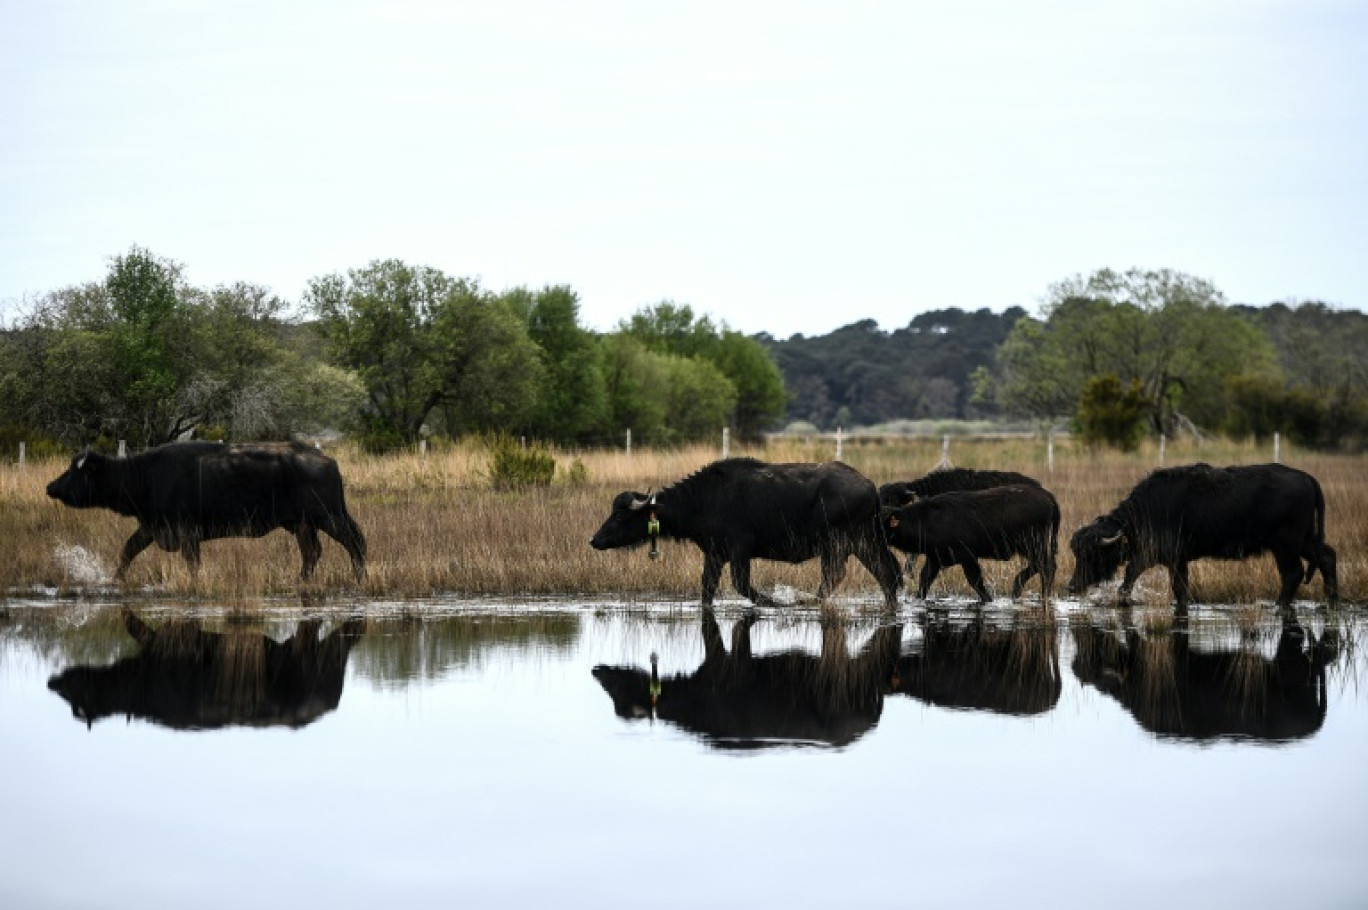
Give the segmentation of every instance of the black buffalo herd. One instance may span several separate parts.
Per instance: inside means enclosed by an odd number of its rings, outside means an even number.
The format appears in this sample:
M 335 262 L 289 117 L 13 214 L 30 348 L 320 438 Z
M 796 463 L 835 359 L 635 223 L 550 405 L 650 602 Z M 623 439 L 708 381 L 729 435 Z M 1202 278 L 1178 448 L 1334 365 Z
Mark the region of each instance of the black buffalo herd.
M 715 462 L 657 492 L 622 492 L 590 544 L 601 551 L 650 544 L 654 555 L 659 539 L 693 542 L 703 553 L 701 603 L 711 606 L 727 565 L 735 591 L 760 607 L 774 604 L 751 580 L 751 562 L 760 559 L 794 563 L 821 560 L 820 600 L 837 590 L 852 555 L 875 577 L 888 607 L 896 607 L 904 573 L 890 547 L 907 554 L 909 575 L 917 557 L 923 558 L 916 595 L 923 599 L 940 570 L 957 565 L 982 602 L 992 599 L 979 560 L 1024 560 L 1011 588 L 1014 600 L 1037 575 L 1043 602 L 1050 601 L 1055 580 L 1060 510 L 1054 496 L 1035 479 L 1013 472 L 949 469 L 879 487 L 845 463 L 768 463 L 747 457 Z M 281 527 L 295 535 L 302 558 L 301 576 L 309 578 L 321 554 L 320 531 L 345 547 L 358 580 L 366 574 L 366 538 L 347 510 L 338 464 L 314 448 L 296 443 L 242 445 L 184 441 L 122 458 L 83 453 L 47 489 L 48 495 L 71 507 L 101 507 L 138 521 L 119 558 L 117 576 L 151 543 L 182 554 L 193 572 L 198 567 L 201 542 L 226 537 L 258 537 Z M 1325 500 L 1319 483 L 1307 473 L 1278 464 L 1226 467 L 1196 464 L 1156 470 L 1134 487 L 1118 506 L 1073 533 L 1074 571 L 1066 589 L 1077 595 L 1112 579 L 1124 564 L 1119 598 L 1126 603 L 1139 576 L 1150 567 L 1165 566 L 1179 610 L 1190 601 L 1189 563 L 1198 559 L 1242 560 L 1269 552 L 1281 578 L 1276 604 L 1287 612 L 1299 587 L 1321 574 L 1325 600 L 1334 605 L 1338 597 L 1336 552 L 1325 540 Z

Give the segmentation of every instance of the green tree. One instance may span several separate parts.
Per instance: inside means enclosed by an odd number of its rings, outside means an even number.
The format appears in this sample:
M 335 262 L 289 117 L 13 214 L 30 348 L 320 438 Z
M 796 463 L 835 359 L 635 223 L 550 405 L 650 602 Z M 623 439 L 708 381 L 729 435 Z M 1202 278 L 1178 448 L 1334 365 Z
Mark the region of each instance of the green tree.
M 539 347 L 545 380 L 539 395 L 532 422 L 537 431 L 552 438 L 565 441 L 588 438 L 608 432 L 608 401 L 600 360 L 600 351 L 593 335 L 579 324 L 579 297 L 567 286 L 553 286 L 530 295 L 521 289 L 505 296 L 512 298 L 515 309 L 524 313 L 530 338 Z
M 708 362 L 729 380 L 733 389 L 734 408 L 718 426 L 731 426 L 741 438 L 753 438 L 782 419 L 787 403 L 782 373 L 764 345 L 756 340 L 716 324 L 708 316 L 696 316 L 691 306 L 664 301 L 658 304 L 646 307 L 619 323 L 618 332 L 638 341 L 650 352 Z
M 448 433 L 507 426 L 525 418 L 535 396 L 541 368 L 525 325 L 509 304 L 483 291 L 474 280 L 450 278 L 439 270 L 382 259 L 342 276 L 335 274 L 312 280 L 306 293 L 337 364 L 356 372 L 366 390 L 367 402 L 362 417 L 368 444 L 381 449 L 415 442 L 425 422 L 439 406 Z
M 1091 379 L 1113 374 L 1126 389 L 1137 382 L 1147 403 L 1149 424 L 1157 431 L 1172 433 L 1177 427 L 1195 424 L 1214 428 L 1225 421 L 1228 404 L 1224 389 L 1230 376 L 1275 371 L 1273 352 L 1263 333 L 1241 313 L 1226 306 L 1222 295 L 1209 282 L 1169 270 L 1117 272 L 1102 270 L 1086 277 L 1077 276 L 1052 287 L 1043 308 L 1045 320 L 1019 320 L 998 355 L 994 384 L 998 402 L 1011 413 L 1050 418 L 1073 410 Z

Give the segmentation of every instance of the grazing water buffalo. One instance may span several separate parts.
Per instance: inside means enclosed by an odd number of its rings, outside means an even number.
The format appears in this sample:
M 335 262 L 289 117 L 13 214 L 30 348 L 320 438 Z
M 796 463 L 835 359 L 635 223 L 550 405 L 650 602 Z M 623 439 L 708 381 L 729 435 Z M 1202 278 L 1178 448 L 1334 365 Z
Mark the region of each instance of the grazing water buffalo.
M 320 530 L 341 543 L 349 553 L 358 580 L 364 577 L 366 545 L 363 534 L 346 509 L 341 475 L 334 460 L 301 443 L 236 445 L 208 442 L 187 442 L 164 445 L 121 459 L 87 452 L 74 458 L 66 472 L 47 486 L 47 495 L 75 508 L 103 507 L 139 521 L 121 553 L 116 577 L 122 578 L 132 560 L 153 542 L 166 551 L 180 550 L 192 572 L 198 570 L 201 541 L 234 536 L 260 537 L 280 527 L 295 534 L 302 557 L 302 577 L 309 578 L 321 554 Z
M 1266 552 L 1273 553 L 1282 582 L 1277 604 L 1286 611 L 1299 585 L 1321 570 L 1326 598 L 1333 605 L 1338 599 L 1335 550 L 1324 542 L 1325 507 L 1321 486 L 1310 474 L 1277 464 L 1219 468 L 1200 464 L 1157 470 L 1139 483 L 1114 511 L 1077 530 L 1070 543 L 1077 564 L 1067 590 L 1076 594 L 1110 579 L 1124 561 L 1126 569 L 1118 594 L 1126 602 L 1138 577 L 1152 565 L 1167 566 L 1178 610 L 1185 610 L 1190 600 L 1188 563 L 1201 558 L 1242 560 Z
M 1038 572 L 1041 577 L 1042 599 L 1049 602 L 1055 574 L 1060 511 L 1052 494 L 1037 485 L 1013 485 L 966 492 L 949 492 L 919 499 L 899 508 L 885 509 L 883 519 L 889 544 L 903 551 L 927 556 L 919 578 L 918 597 L 922 599 L 943 566 L 961 565 L 968 583 L 985 603 L 991 599 L 977 559 L 1007 560 L 1020 555 L 1028 562 L 1014 579 L 1012 597 L 1018 598 L 1027 580 Z
M 140 646 L 137 654 L 105 667 L 75 666 L 52 677 L 47 686 L 70 704 L 73 716 L 91 726 L 95 720 L 115 715 L 145 719 L 173 729 L 202 730 L 234 726 L 271 726 L 302 727 L 337 707 L 342 693 L 347 656 L 364 631 L 364 620 L 351 619 L 321 638 L 319 620 L 301 621 L 292 636 L 283 643 L 250 631 L 206 632 L 193 620 L 172 620 L 154 628 L 126 609 L 123 615 L 127 631 Z
M 901 625 L 881 626 L 857 656 L 849 655 L 844 627 L 839 623 L 823 623 L 821 655 L 796 650 L 764 655 L 752 654 L 750 632 L 756 616 L 747 613 L 733 628 L 731 653 L 727 652 L 714 612 L 705 608 L 702 621 L 705 661 L 692 673 L 660 677 L 654 658 L 651 668 L 595 666 L 593 675 L 613 701 L 615 713 L 623 719 L 658 718 L 704 738 L 711 745 L 721 748 L 760 748 L 777 745 L 847 746 L 877 724 L 901 646 Z
M 774 606 L 775 602 L 752 586 L 749 563 L 756 558 L 798 563 L 819 556 L 823 572 L 818 598 L 826 598 L 842 581 L 848 556 L 854 555 L 878 580 L 889 608 L 896 607 L 901 575 L 897 562 L 888 550 L 879 523 L 878 493 L 873 483 L 845 464 L 768 464 L 748 457 L 717 461 L 654 495 L 626 491 L 615 497 L 611 513 L 590 542 L 598 550 L 635 546 L 658 537 L 692 541 L 703 551 L 702 604 L 712 605 L 725 563 L 729 563 L 736 591 L 758 605 Z
M 1316 640 L 1294 621 L 1284 621 L 1272 659 L 1243 642 L 1202 652 L 1193 647 L 1187 629 L 1147 638 L 1130 627 L 1120 636 L 1081 618 L 1073 623 L 1076 651 L 1072 666 L 1077 679 L 1116 700 L 1149 732 L 1160 737 L 1200 741 L 1225 740 L 1284 742 L 1310 737 L 1322 727 L 1327 713 L 1327 667 L 1337 661 L 1341 648 L 1339 634 L 1332 628 Z

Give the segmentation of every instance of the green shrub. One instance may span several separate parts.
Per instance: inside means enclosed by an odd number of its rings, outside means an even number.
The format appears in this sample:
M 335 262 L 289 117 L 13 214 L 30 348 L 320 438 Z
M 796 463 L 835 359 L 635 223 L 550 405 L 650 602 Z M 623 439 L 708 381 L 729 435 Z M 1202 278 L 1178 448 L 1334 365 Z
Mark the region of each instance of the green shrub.
M 506 434 L 499 434 L 489 438 L 487 445 L 489 450 L 488 478 L 495 489 L 504 490 L 549 486 L 554 478 L 556 465 L 554 457 L 545 444 L 537 443 L 524 447 L 521 442 Z
M 1134 451 L 1143 435 L 1150 406 L 1139 383 L 1133 380 L 1129 388 L 1124 388 L 1118 376 L 1108 374 L 1091 378 L 1085 387 L 1079 401 L 1077 423 L 1083 441 L 1090 446 L 1102 444 L 1110 445 L 1127 452 Z

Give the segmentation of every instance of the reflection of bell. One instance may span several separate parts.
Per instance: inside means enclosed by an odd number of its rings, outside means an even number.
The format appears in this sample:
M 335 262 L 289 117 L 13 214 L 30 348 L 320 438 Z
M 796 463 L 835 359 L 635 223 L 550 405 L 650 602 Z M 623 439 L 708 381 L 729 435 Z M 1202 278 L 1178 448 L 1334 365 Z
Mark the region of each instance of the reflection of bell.
M 651 702 L 651 718 L 654 722 L 655 716 L 656 705 L 661 689 L 658 672 L 658 657 L 657 653 L 653 651 L 650 656 L 651 668 L 651 673 L 649 689 Z

